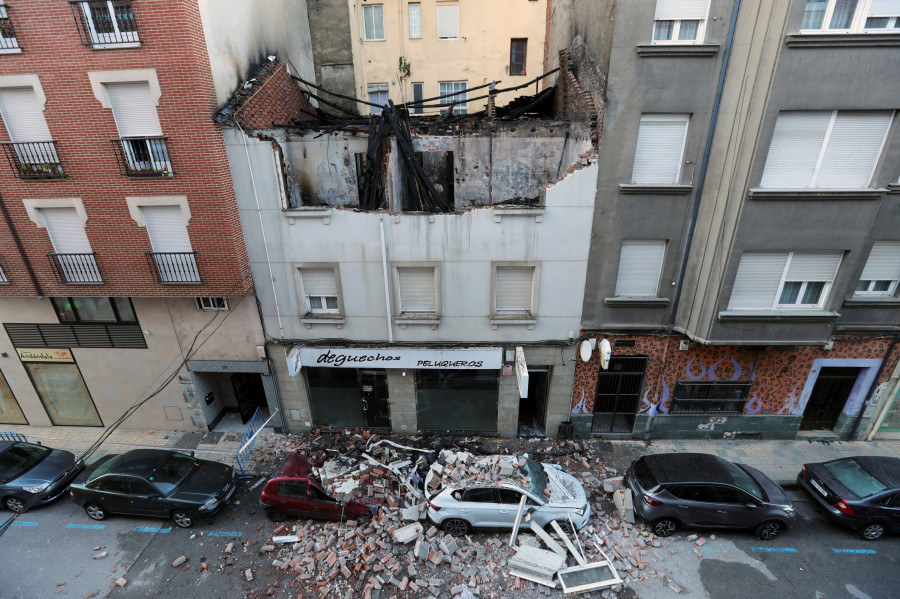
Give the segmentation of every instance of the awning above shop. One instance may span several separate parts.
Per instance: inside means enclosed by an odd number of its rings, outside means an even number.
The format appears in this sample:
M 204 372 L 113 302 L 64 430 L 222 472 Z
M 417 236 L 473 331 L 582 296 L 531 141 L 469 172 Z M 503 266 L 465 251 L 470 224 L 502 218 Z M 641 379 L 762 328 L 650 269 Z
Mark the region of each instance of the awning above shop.
M 295 377 L 302 367 L 416 369 L 500 369 L 502 365 L 502 347 L 490 347 L 441 349 L 425 348 L 316 348 L 295 346 L 288 352 L 287 361 L 290 375 Z

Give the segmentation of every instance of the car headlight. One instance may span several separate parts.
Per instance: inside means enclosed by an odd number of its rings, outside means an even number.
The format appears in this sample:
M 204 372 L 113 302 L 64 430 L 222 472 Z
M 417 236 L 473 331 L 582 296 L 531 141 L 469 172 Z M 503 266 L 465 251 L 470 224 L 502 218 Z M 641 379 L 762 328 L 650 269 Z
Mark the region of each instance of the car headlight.
M 205 510 L 209 509 L 214 506 L 217 502 L 218 500 L 214 497 L 208 500 L 202 505 L 200 509 Z
M 583 516 L 586 512 L 588 508 L 588 504 L 586 504 L 580 508 L 577 512 L 578 516 Z
M 24 490 L 30 493 L 38 493 L 43 491 L 49 487 L 51 483 L 50 482 L 46 482 L 36 486 L 27 487 L 23 487 Z

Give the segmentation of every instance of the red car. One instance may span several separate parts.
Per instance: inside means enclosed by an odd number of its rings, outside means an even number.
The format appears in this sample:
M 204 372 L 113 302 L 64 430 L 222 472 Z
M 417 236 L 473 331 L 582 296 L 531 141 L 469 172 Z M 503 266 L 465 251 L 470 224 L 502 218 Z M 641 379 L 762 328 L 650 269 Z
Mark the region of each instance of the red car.
M 326 493 L 312 471 L 312 467 L 321 467 L 324 463 L 320 460 L 313 460 L 306 456 L 295 453 L 285 456 L 263 488 L 260 498 L 260 505 L 264 508 L 269 519 L 275 522 L 284 521 L 288 515 L 330 520 L 345 520 L 372 516 L 373 508 L 359 501 L 340 502 Z

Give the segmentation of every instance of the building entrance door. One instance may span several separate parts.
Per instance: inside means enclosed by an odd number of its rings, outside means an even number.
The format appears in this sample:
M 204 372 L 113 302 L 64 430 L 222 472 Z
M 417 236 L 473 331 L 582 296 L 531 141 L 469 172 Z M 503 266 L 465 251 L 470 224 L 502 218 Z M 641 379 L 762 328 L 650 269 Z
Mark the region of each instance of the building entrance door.
M 850 367 L 823 367 L 820 372 L 806 405 L 803 419 L 800 426 L 800 430 L 832 430 L 856 382 L 860 372 L 860 368 Z
M 635 417 L 640 404 L 640 398 L 644 383 L 644 375 L 648 359 L 644 357 L 612 357 L 607 371 L 600 371 L 594 405 L 592 433 L 633 433 Z
M 387 379 L 385 371 L 370 371 L 362 370 L 360 374 L 363 416 L 367 426 L 374 428 L 391 428 L 390 420 Z
M 548 388 L 550 376 L 550 367 L 538 367 L 528 367 L 528 398 L 519 399 L 518 435 L 526 437 L 546 436 L 546 421 Z
M 231 376 L 231 381 L 237 402 L 240 415 L 243 424 L 246 424 L 253 416 L 257 408 L 267 406 L 265 393 L 260 374 L 256 373 L 236 373 Z

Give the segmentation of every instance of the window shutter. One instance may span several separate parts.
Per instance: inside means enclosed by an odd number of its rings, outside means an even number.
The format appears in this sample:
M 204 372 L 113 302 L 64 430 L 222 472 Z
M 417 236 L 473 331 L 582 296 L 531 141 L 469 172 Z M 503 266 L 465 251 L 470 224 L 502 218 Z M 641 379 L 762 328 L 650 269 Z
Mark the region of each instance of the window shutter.
M 91 253 L 91 248 L 82 224 L 79 218 L 75 208 L 46 208 L 40 210 L 42 216 L 56 253 L 64 254 Z
M 301 271 L 302 282 L 304 291 L 307 296 L 337 296 L 337 289 L 334 274 L 334 270 L 330 268 L 302 268 Z
M 843 253 L 793 253 L 785 281 L 817 281 L 832 282 L 841 260 Z
M 868 281 L 875 280 L 897 280 L 900 276 L 900 244 L 894 243 L 877 243 L 873 246 L 860 279 Z
M 817 187 L 861 187 L 868 186 L 893 116 L 890 110 L 880 112 L 838 112 L 824 154 L 815 185 Z
M 409 38 L 421 38 L 421 3 L 409 3 Z
M 126 83 L 111 83 L 105 84 L 106 90 L 120 137 L 146 137 L 161 136 L 162 132 L 148 82 L 128 82 Z
M 681 160 L 688 120 L 687 116 L 665 117 L 645 115 L 641 118 L 635 155 L 632 180 L 636 183 L 678 183 L 680 172 Z
M 706 18 L 709 4 L 709 0 L 657 0 L 656 8 L 655 19 L 660 20 L 702 20 Z
M 532 309 L 534 267 L 519 267 L 497 266 L 496 273 L 495 308 L 496 312 L 508 312 L 531 313 Z
M 868 16 L 873 17 L 888 17 L 900 15 L 900 0 L 872 0 L 868 13 Z
M 659 279 L 666 245 L 665 241 L 626 241 L 622 243 L 616 290 L 616 296 L 654 296 L 658 294 Z
M 6 126 L 12 142 L 28 142 L 51 141 L 52 139 L 34 89 L 30 87 L 0 89 L 0 112 Z
M 729 305 L 729 309 L 767 309 L 773 306 L 787 259 L 788 253 L 756 253 L 748 252 L 743 254 L 735 280 Z
M 446 5 L 438 4 L 437 9 L 437 33 L 439 39 L 454 39 L 459 37 L 459 4 L 454 4 Z
M 410 312 L 436 312 L 434 272 L 434 267 L 402 267 L 398 269 L 400 309 L 401 313 Z
M 142 206 L 141 209 L 151 243 L 154 252 L 172 253 L 191 252 L 192 248 L 180 206 Z
M 831 110 L 810 112 L 783 112 L 779 114 L 775 127 L 761 181 L 761 187 L 806 187 L 811 183 L 832 114 Z

